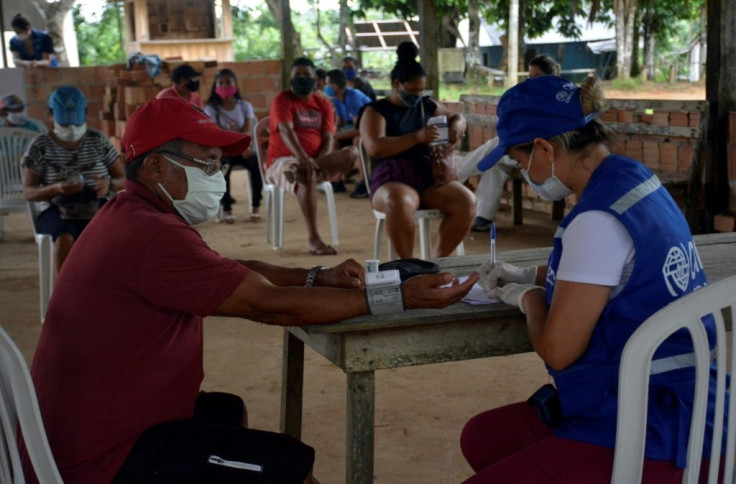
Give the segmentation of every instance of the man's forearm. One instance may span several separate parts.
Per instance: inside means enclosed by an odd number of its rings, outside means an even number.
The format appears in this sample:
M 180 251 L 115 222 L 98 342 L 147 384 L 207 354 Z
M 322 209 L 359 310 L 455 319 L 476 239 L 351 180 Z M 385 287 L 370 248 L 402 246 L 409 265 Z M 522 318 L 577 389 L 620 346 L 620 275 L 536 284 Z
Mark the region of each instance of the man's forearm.
M 301 145 L 296 134 L 291 126 L 285 123 L 279 123 L 278 129 L 284 143 L 291 152 L 300 162 L 310 158 Z
M 307 269 L 287 268 L 278 266 L 255 260 L 249 260 L 245 261 L 241 260 L 238 262 L 263 276 L 276 286 L 302 286 L 306 283 Z

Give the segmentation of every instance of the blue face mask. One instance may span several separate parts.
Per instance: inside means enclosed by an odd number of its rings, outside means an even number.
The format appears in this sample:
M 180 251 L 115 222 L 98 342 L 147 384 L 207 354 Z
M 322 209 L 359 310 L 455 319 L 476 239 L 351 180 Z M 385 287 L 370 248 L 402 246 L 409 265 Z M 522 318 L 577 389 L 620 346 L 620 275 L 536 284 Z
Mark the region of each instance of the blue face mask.
M 421 102 L 422 96 L 418 95 L 412 94 L 402 89 L 399 94 L 401 100 L 404 105 L 411 108 L 417 106 Z
M 522 169 L 520 170 L 522 175 L 528 184 L 531 186 L 535 193 L 545 200 L 550 201 L 557 201 L 565 198 L 573 192 L 554 175 L 554 161 L 552 167 L 552 176 L 546 180 L 541 184 L 536 184 L 531 179 L 528 170 Z M 529 170 L 531 167 L 535 145 L 530 155 L 529 164 Z
M 352 80 L 356 78 L 357 76 L 357 71 L 354 69 L 350 68 L 346 68 L 342 70 L 342 71 L 345 76 L 346 80 Z
M 331 86 L 325 86 L 324 89 L 324 94 L 328 95 L 326 96 L 334 97 L 336 94 L 335 89 Z

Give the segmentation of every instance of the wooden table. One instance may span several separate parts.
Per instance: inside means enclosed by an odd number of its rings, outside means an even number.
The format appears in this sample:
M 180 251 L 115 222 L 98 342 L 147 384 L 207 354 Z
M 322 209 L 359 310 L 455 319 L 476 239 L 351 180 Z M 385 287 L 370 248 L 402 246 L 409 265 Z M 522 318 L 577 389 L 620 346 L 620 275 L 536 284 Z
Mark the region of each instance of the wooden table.
M 347 373 L 347 445 L 346 482 L 350 484 L 372 484 L 374 461 L 374 406 L 375 398 L 374 371 L 382 369 L 514 354 L 532 351 L 522 313 L 516 308 L 502 304 L 475 306 L 459 303 L 442 310 L 421 309 L 379 317 L 364 316 L 333 324 L 286 328 L 284 335 L 281 423 L 281 431 L 296 438 L 301 437 L 304 352 L 305 343 Z M 736 274 L 736 233 L 695 236 L 696 243 L 710 283 Z M 550 248 L 500 252 L 497 259 L 521 266 L 546 263 Z M 436 261 L 442 268 L 458 276 L 467 275 L 487 259 L 487 255 L 442 258 Z

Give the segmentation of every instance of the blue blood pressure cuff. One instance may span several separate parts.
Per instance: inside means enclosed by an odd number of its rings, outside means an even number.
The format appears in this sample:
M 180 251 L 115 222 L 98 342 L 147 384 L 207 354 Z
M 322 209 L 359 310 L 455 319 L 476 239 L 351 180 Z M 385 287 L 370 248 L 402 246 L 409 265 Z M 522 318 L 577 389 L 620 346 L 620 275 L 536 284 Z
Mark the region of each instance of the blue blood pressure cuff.
M 392 269 L 383 271 L 366 273 L 366 286 L 365 293 L 367 304 L 372 315 L 377 315 L 401 312 L 405 310 L 405 305 L 401 278 L 398 270 Z

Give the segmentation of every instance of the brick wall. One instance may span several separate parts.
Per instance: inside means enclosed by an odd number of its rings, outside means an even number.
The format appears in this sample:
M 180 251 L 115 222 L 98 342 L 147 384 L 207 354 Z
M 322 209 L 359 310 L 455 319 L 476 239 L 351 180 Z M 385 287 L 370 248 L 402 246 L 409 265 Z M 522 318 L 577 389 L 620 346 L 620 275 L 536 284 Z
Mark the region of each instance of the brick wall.
M 668 184 L 684 183 L 688 180 L 692 154 L 700 135 L 699 122 L 707 104 L 703 101 L 616 100 L 609 100 L 607 110 L 601 116 L 616 134 L 613 149 L 617 152 L 641 161 L 656 173 Z M 490 96 L 462 95 L 461 100 L 468 125 L 464 149 L 473 150 L 496 135 L 496 109 L 500 97 Z M 524 198 L 523 205 L 527 208 L 547 210 L 548 202 L 541 202 L 528 186 L 524 185 L 522 191 Z M 575 201 L 573 195 L 567 199 L 569 208 Z M 679 192 L 674 194 L 679 203 L 684 201 Z M 736 128 L 732 125 L 731 136 L 735 135 Z M 736 164 L 736 154 L 731 154 L 731 158 Z
M 78 87 L 87 97 L 87 126 L 104 131 L 118 147 L 124 129 L 126 119 L 139 105 L 152 98 L 163 88 L 171 84 L 169 73 L 179 62 L 168 62 L 156 78 L 152 81 L 142 67 L 127 71 L 123 65 L 69 68 L 39 69 L 25 72 L 25 85 L 29 116 L 45 121 L 50 130 L 53 124 L 49 116 L 48 101 L 51 92 L 62 85 L 69 84 Z M 233 70 L 238 78 L 241 94 L 245 100 L 251 103 L 258 118 L 266 116 L 272 99 L 281 89 L 280 71 L 281 60 L 210 63 L 199 61 L 187 62 L 197 70 L 203 72 L 199 94 L 206 103 L 214 77 L 218 69 L 227 68 Z

